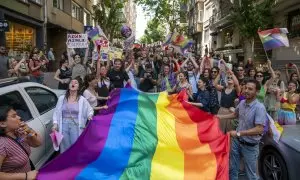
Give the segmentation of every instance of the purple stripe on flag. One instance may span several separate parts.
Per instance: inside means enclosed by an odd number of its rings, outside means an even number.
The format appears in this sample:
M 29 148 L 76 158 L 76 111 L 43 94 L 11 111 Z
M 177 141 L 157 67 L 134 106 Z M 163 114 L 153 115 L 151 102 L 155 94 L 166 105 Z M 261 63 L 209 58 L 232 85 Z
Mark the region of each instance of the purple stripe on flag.
M 112 118 L 117 107 L 120 97 L 120 88 L 110 93 L 112 98 L 108 103 L 109 109 L 102 111 L 101 114 L 94 117 L 93 121 L 89 122 L 91 123 L 87 128 L 82 134 L 74 145 L 64 153 L 60 155 L 41 169 L 39 171 L 38 180 L 50 180 L 69 179 L 73 179 L 90 163 L 94 161 L 98 158 L 102 151 L 106 142 Z
M 276 39 L 271 39 L 273 40 L 270 40 L 266 42 L 263 43 L 263 45 L 266 51 L 267 50 L 268 50 L 280 47 L 285 46 L 282 42 Z

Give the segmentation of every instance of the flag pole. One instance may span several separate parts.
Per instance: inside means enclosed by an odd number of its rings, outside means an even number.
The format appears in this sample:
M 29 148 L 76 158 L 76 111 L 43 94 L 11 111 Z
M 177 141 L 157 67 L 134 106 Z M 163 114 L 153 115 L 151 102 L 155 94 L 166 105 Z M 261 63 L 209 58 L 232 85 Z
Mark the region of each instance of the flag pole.
M 268 61 L 269 59 L 266 49 L 265 51 L 265 48 L 263 48 L 267 58 Z

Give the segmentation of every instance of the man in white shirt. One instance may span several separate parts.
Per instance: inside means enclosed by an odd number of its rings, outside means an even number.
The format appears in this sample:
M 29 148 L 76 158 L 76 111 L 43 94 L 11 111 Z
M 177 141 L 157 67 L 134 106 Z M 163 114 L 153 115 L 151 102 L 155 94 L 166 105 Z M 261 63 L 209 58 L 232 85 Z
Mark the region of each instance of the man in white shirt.
M 48 54 L 47 57 L 48 55 L 49 64 L 48 69 L 49 71 L 53 71 L 54 70 L 55 62 L 55 57 L 53 52 L 53 48 L 50 48 L 49 52 L 48 50 Z

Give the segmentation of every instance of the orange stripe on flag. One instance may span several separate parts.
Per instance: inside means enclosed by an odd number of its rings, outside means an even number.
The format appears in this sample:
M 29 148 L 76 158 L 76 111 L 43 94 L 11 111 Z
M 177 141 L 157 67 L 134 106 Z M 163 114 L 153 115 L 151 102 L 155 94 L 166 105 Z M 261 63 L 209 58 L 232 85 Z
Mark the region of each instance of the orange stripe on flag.
M 184 179 L 188 180 L 193 179 L 216 179 L 217 169 L 217 161 L 215 156 L 213 152 L 212 152 L 208 143 L 201 143 L 198 136 L 198 130 L 197 123 L 191 120 L 191 119 L 186 111 L 183 107 L 181 103 L 177 100 L 176 96 L 171 96 L 170 99 L 171 102 L 167 109 L 175 116 L 175 120 L 176 122 L 175 126 L 176 136 L 178 143 L 180 147 L 184 152 Z

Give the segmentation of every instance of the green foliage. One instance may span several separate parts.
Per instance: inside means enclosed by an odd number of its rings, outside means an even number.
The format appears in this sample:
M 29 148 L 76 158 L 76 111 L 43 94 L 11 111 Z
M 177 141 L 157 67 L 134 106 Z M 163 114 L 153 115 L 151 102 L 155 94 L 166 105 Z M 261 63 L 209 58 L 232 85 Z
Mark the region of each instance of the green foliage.
M 246 38 L 247 39 L 251 39 L 257 36 L 257 33 L 258 29 L 263 29 L 261 30 L 268 28 L 272 26 L 273 19 L 272 18 L 271 9 L 274 2 L 274 0 L 263 0 L 259 1 L 247 0 L 234 0 L 234 4 L 230 18 L 235 25 L 238 29 L 242 37 Z
M 154 16 L 153 20 L 157 21 L 161 24 L 168 24 L 170 29 L 168 29 L 172 32 L 176 30 L 176 32 L 179 28 L 178 23 L 179 25 L 181 15 L 183 14 L 180 8 L 181 4 L 186 4 L 188 0 L 135 0 L 136 3 L 143 6 L 145 11 Z
M 163 41 L 166 33 L 164 28 L 157 19 L 152 19 L 152 20 L 148 22 L 147 27 L 145 31 L 143 37 L 142 35 L 141 41 L 142 43 L 149 44 L 154 42 Z
M 109 39 L 110 40 L 121 37 L 120 34 L 120 30 L 122 26 L 122 24 L 126 23 L 126 21 L 124 15 L 122 11 L 124 7 L 124 0 L 116 0 L 110 1 L 112 0 L 100 0 L 99 3 L 93 6 L 95 18 L 99 25 L 103 30 L 106 35 Z

